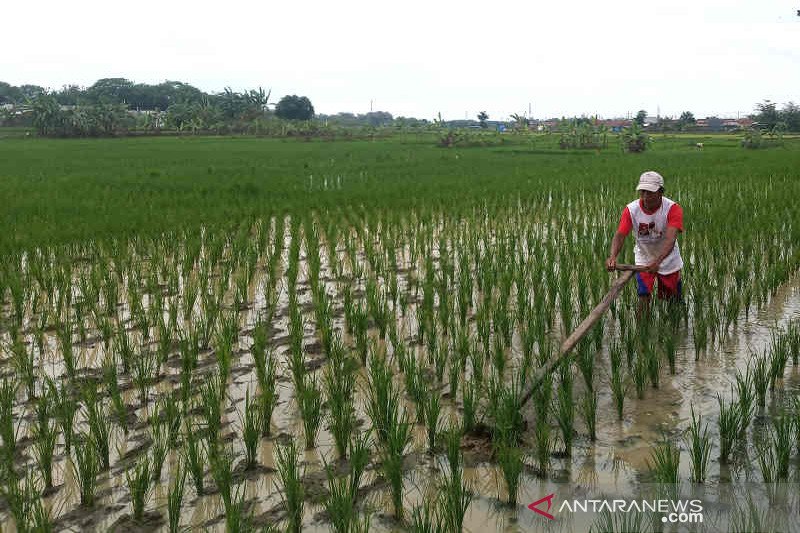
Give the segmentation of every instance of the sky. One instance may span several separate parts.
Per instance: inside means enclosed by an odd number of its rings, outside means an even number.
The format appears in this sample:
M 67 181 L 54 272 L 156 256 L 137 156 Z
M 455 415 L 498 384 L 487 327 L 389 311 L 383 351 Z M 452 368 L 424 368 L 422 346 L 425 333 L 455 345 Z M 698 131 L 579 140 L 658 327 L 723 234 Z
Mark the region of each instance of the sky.
M 261 88 L 272 91 L 272 103 L 287 94 L 308 95 L 318 113 L 387 111 L 396 116 L 454 119 L 473 118 L 483 110 L 493 119 L 504 120 L 514 113 L 539 118 L 590 115 L 606 118 L 632 116 L 642 108 L 650 115 L 674 116 L 690 110 L 696 116 L 744 116 L 765 98 L 781 104 L 800 101 L 800 0 L 723 1 L 715 0 L 504 1 L 484 2 L 439 0 L 369 1 L 225 1 L 141 0 L 131 3 L 88 0 L 42 0 L 33 4 L 12 1 L 0 8 L 0 80 L 16 85 L 29 83 L 57 89 L 66 84 L 90 85 L 100 78 L 123 77 L 140 83 L 158 83 L 167 79 L 187 82 L 207 92 Z

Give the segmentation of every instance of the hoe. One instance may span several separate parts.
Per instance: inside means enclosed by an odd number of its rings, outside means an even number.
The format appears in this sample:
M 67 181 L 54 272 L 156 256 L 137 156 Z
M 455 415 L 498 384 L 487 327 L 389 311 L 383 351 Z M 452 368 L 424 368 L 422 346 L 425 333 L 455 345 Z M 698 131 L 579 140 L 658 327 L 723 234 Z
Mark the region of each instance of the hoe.
M 618 296 L 623 288 L 636 272 L 644 271 L 646 267 L 637 265 L 618 264 L 615 270 L 623 272 L 613 283 L 610 289 L 600 302 L 566 339 L 561 345 L 558 354 L 534 372 L 529 386 L 521 400 L 520 406 L 525 405 L 530 399 L 542 380 L 550 373 L 554 371 L 567 357 L 571 351 L 600 318 L 610 305 Z

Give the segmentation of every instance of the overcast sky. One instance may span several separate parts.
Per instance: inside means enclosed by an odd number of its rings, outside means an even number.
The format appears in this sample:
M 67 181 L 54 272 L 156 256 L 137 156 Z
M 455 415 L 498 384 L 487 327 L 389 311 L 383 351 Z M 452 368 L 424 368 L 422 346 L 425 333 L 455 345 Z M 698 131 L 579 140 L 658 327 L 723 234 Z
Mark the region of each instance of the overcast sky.
M 371 109 L 420 118 L 472 118 L 483 109 L 495 120 L 529 112 L 536 118 L 596 114 L 609 118 L 646 109 L 650 115 L 675 116 L 688 109 L 698 117 L 747 115 L 765 97 L 781 103 L 800 100 L 800 0 L 724 1 L 720 0 L 496 1 L 407 0 L 399 2 L 349 0 L 276 2 L 143 0 L 132 2 L 42 0 L 36 3 L 6 2 L 0 10 L 0 80 L 16 85 L 31 83 L 53 88 L 72 83 L 87 86 L 102 77 L 125 77 L 137 82 L 157 83 L 167 79 L 185 81 L 206 91 L 219 92 L 227 85 L 238 91 L 259 86 L 272 90 L 272 102 L 287 94 L 307 95 L 319 113 L 366 112 Z

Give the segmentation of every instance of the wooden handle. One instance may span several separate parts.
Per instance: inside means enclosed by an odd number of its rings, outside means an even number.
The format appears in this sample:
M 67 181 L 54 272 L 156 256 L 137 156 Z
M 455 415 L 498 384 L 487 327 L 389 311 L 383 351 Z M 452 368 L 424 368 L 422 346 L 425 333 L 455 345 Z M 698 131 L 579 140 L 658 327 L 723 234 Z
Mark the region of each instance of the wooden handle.
M 615 280 L 608 292 L 601 301 L 562 344 L 558 355 L 548 361 L 534 372 L 530 385 L 521 400 L 520 408 L 528 402 L 543 379 L 563 362 L 568 354 L 595 324 L 620 293 L 622 289 L 633 276 L 635 267 L 630 269 L 624 269 L 623 273 Z M 620 266 L 630 267 L 632 265 L 617 265 L 618 270 Z
M 614 270 L 621 271 L 626 271 L 641 272 L 646 271 L 647 267 L 643 265 L 618 264 L 617 264 Z

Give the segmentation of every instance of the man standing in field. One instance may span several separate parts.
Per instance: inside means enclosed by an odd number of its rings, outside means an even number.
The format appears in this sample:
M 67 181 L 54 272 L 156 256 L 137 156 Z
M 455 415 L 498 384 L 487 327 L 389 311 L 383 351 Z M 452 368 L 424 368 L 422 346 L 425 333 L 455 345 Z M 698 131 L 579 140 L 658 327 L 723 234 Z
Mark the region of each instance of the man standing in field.
M 641 174 L 637 188 L 639 199 L 627 204 L 622 213 L 618 227 L 611 244 L 609 257 L 606 262 L 606 267 L 610 272 L 616 268 L 617 258 L 628 234 L 633 230 L 635 243 L 634 252 L 636 265 L 645 267 L 644 271 L 636 272 L 639 300 L 645 307 L 649 304 L 656 278 L 658 279 L 658 299 L 681 300 L 681 284 L 680 271 L 683 265 L 677 241 L 677 234 L 683 231 L 683 212 L 679 204 L 663 196 L 664 181 L 661 175 L 653 171 L 648 171 Z

